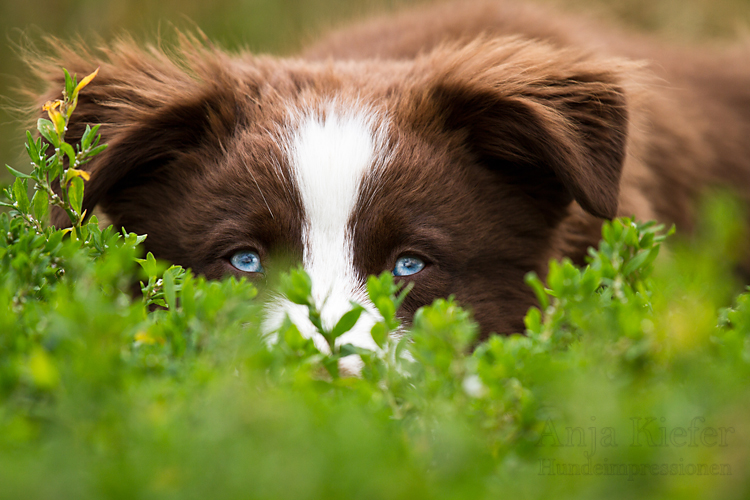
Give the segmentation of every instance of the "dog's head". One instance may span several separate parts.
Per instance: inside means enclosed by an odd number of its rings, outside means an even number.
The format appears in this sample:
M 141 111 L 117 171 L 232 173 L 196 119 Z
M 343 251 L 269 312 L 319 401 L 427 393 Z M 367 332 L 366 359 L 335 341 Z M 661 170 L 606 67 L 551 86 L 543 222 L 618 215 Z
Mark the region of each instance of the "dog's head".
M 145 247 L 154 254 L 212 278 L 233 274 L 256 280 L 290 258 L 302 262 L 314 281 L 314 295 L 323 305 L 324 321 L 335 321 L 352 300 L 365 301 L 365 277 L 386 270 L 414 285 L 399 314 L 408 321 L 418 307 L 452 294 L 472 310 L 484 333 L 522 331 L 522 316 L 535 299 L 522 280 L 531 269 L 543 273 L 554 246 L 554 234 L 574 202 L 594 217 L 614 217 L 626 142 L 627 114 L 618 61 L 601 61 L 536 42 L 506 39 L 443 47 L 410 61 L 311 62 L 248 56 L 231 57 L 187 42 L 177 56 L 137 49 L 130 43 L 109 50 L 101 57 L 63 52 L 49 87 L 59 89 L 59 65 L 83 75 L 101 65 L 99 76 L 83 91 L 67 135 L 69 142 L 78 141 L 87 123 L 99 123 L 108 149 L 85 167 L 91 172 L 83 208 L 99 207 L 115 224 L 148 236 Z M 343 341 L 372 346 L 365 318 Z

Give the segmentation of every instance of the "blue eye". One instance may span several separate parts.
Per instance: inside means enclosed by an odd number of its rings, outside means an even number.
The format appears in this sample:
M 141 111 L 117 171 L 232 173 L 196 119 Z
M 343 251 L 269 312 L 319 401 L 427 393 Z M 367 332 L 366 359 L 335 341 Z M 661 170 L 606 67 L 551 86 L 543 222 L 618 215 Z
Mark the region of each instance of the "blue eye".
M 232 255 L 230 262 L 235 268 L 241 271 L 251 273 L 259 273 L 263 272 L 263 268 L 261 264 L 259 255 L 257 252 L 246 250 L 241 250 Z
M 393 270 L 393 276 L 408 276 L 413 275 L 421 271 L 425 266 L 424 262 L 419 258 L 410 256 L 402 256 L 397 261 Z

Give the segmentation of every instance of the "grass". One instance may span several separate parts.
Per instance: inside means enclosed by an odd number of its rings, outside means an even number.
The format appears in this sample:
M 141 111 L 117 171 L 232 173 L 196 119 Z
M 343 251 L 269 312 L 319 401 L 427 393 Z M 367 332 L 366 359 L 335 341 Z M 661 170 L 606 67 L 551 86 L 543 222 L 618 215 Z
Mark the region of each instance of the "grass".
M 139 254 L 142 236 L 99 229 L 96 220 L 85 221 L 79 202 L 86 180 L 76 167 L 99 151 L 95 128 L 81 145 L 65 144 L 64 130 L 81 84 L 70 78 L 62 102 L 47 105 L 50 120 L 39 120 L 40 133 L 56 150 L 29 135 L 25 144 L 34 168 L 29 174 L 10 169 L 16 181 L 4 191 L 9 210 L 0 220 L 0 498 L 411 498 L 687 498 L 746 498 L 750 490 L 749 457 L 750 294 L 738 288 L 731 259 L 744 237 L 737 205 L 723 198 L 708 199 L 695 241 L 673 244 L 667 256 L 658 253 L 669 232 L 656 225 L 623 219 L 604 224 L 600 247 L 590 251 L 590 265 L 581 269 L 566 261 L 552 263 L 545 283 L 532 274 L 526 278 L 542 306 L 528 311 L 525 334 L 492 337 L 473 348 L 478 329 L 470 315 L 450 298 L 420 309 L 403 339 L 385 335 L 399 327 L 394 312 L 403 293 L 388 273 L 368 279 L 368 293 L 383 316 L 375 333 L 379 348 L 371 352 L 345 345 L 329 354 L 319 353 L 291 322 L 284 322 L 271 343 L 259 331 L 262 306 L 253 285 L 243 280 L 209 281 Z M 313 321 L 318 313 L 310 298 L 310 277 L 294 268 L 281 281 L 284 294 L 307 307 Z M 336 360 L 356 351 L 366 364 L 359 379 L 339 376 Z M 73 229 L 64 231 L 48 227 L 45 197 L 68 212 Z M 351 317 L 323 334 L 330 344 L 351 326 Z M 62 187 L 56 201 L 48 187 L 56 178 Z M 131 284 L 141 281 L 142 297 L 133 297 Z

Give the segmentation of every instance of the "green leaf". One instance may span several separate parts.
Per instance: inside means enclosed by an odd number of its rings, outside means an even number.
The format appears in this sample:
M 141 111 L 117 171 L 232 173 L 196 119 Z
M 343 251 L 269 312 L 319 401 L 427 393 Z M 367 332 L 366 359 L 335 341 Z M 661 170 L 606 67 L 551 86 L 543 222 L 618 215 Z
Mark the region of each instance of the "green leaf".
M 170 269 L 164 273 L 163 278 L 163 286 L 164 294 L 168 308 L 173 312 L 176 308 L 176 291 L 175 280 L 173 274 Z
M 185 276 L 183 281 L 180 296 L 182 309 L 188 319 L 195 316 L 196 311 L 195 290 L 193 277 L 189 274 Z
M 623 275 L 627 277 L 633 272 L 638 269 L 642 268 L 644 265 L 648 265 L 656 256 L 658 249 L 653 249 L 649 250 L 642 250 L 637 253 L 625 266 L 623 270 Z
M 549 307 L 549 300 L 543 283 L 538 277 L 535 272 L 531 271 L 525 275 L 524 279 L 527 285 L 531 287 L 535 294 L 539 302 L 542 309 L 545 310 Z
M 40 118 L 37 123 L 37 128 L 42 136 L 48 141 L 56 148 L 59 148 L 60 144 L 60 141 L 58 133 L 55 130 L 53 123 L 49 120 L 42 118 Z
M 315 305 L 311 303 L 307 305 L 308 311 L 308 316 L 311 323 L 316 327 L 317 331 L 324 335 L 324 336 L 331 346 L 333 348 L 333 339 L 329 333 L 326 337 L 326 332 L 324 326 L 323 328 L 322 319 L 320 313 Z
M 6 167 L 13 176 L 17 178 L 28 179 L 32 179 L 32 176 L 28 175 L 16 170 L 11 167 L 7 165 L 6 166 Z
M 128 233 L 125 228 L 121 228 L 121 232 L 124 239 L 127 243 L 133 246 L 137 246 L 147 239 L 147 235 L 138 235 L 135 233 Z M 137 262 L 146 262 L 142 259 L 136 259 Z
M 87 151 L 91 146 L 96 147 L 101 137 L 100 135 L 97 135 L 100 125 L 96 125 L 92 128 L 88 124 L 82 137 L 81 142 L 81 151 Z M 92 155 L 97 153 L 88 152 L 88 155 Z
M 333 379 L 336 379 L 340 377 L 338 362 L 338 357 L 327 357 L 323 359 L 323 364 L 325 368 Z
M 146 259 L 135 259 L 141 266 L 144 270 L 146 274 L 149 278 L 154 278 L 160 273 L 160 269 L 163 269 L 156 260 L 154 256 L 151 252 L 148 252 Z
M 76 176 L 72 180 L 68 189 L 68 195 L 70 203 L 73 208 L 77 214 L 81 215 L 82 211 L 83 196 L 84 188 L 84 182 L 81 177 Z
M 526 330 L 532 332 L 536 333 L 540 333 L 542 329 L 542 320 L 541 311 L 535 307 L 531 307 L 528 311 L 524 319 L 524 322 Z
M 71 97 L 73 93 L 76 86 L 75 79 L 71 77 L 71 76 L 67 70 L 63 68 L 65 79 L 65 92 L 66 96 Z
M 40 151 L 37 143 L 34 139 L 31 133 L 27 129 L 26 133 L 27 137 L 27 141 L 25 145 L 28 154 L 33 163 L 39 166 L 42 166 Z
M 62 177 L 64 171 L 61 159 L 58 155 L 51 155 L 48 160 L 46 168 L 48 169 L 50 179 L 55 179 L 59 180 L 61 184 L 64 184 Z
M 393 295 L 398 291 L 398 287 L 394 282 L 393 276 L 390 271 L 385 271 L 378 276 L 369 276 L 367 283 L 367 287 L 368 295 L 373 302 L 376 302 L 381 297 L 389 297 Z
M 12 188 L 13 192 L 14 198 L 17 204 L 17 208 L 21 213 L 28 214 L 30 206 L 27 191 L 27 185 L 25 181 L 20 178 L 16 178 Z
M 371 329 L 371 335 L 378 347 L 383 348 L 386 340 L 388 331 L 386 325 L 382 322 L 377 322 Z
M 550 260 L 547 278 L 548 287 L 554 296 L 558 296 L 564 285 L 564 277 L 562 265 L 556 260 Z
M 37 219 L 42 220 L 47 216 L 49 209 L 49 201 L 48 196 L 46 192 L 38 189 L 34 195 L 31 203 L 34 215 Z
M 401 307 L 401 305 L 414 286 L 414 282 L 409 282 L 401 291 L 394 301 L 395 308 L 397 309 Z
M 86 128 L 82 136 L 81 141 L 80 148 L 81 146 L 81 152 L 87 150 L 91 144 L 93 138 L 95 134 L 92 128 L 87 124 Z
M 108 146 L 107 144 L 103 144 L 93 149 L 88 153 L 87 157 L 91 157 L 96 155 L 100 153 L 105 150 Z
M 285 343 L 293 350 L 303 349 L 311 342 L 309 339 L 305 339 L 300 332 L 297 326 L 290 321 L 287 316 L 280 330 L 283 334 L 282 337 Z
M 391 298 L 387 296 L 382 296 L 377 299 L 375 303 L 376 307 L 387 323 L 390 324 L 395 316 L 395 307 L 393 302 Z
M 67 156 L 69 160 L 69 166 L 74 168 L 76 155 L 74 150 L 72 146 L 66 142 L 62 142 L 59 147 Z
M 334 339 L 351 330 L 357 322 L 364 309 L 361 305 L 355 305 L 352 309 L 343 315 L 339 320 L 331 332 L 331 337 Z
M 281 276 L 281 291 L 290 301 L 296 304 L 312 306 L 312 301 L 311 293 L 312 287 L 312 283 L 308 274 L 300 267 L 289 271 Z
M 340 347 L 339 354 L 343 357 L 354 355 L 370 355 L 374 352 L 365 348 L 355 346 L 351 344 L 345 344 Z

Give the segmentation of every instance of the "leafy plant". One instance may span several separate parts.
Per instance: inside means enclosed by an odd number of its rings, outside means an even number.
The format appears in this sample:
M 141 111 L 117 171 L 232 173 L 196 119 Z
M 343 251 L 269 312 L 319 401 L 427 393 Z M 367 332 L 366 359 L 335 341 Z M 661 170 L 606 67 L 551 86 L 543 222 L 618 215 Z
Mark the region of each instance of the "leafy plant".
M 17 216 L 22 218 L 39 233 L 43 233 L 43 222 L 47 217 L 50 204 L 65 211 L 70 220 L 74 234 L 78 231 L 85 218 L 85 214 L 82 209 L 84 180 L 89 180 L 90 174 L 79 168 L 105 149 L 106 145 L 99 145 L 101 137 L 98 133 L 99 126 L 87 127 L 77 148 L 65 141 L 65 135 L 70 118 L 77 105 L 79 92 L 97 76 L 98 70 L 83 78 L 80 83 L 65 70 L 65 87 L 61 99 L 48 102 L 43 107 L 50 119 L 39 118 L 36 126 L 40 136 L 37 140 L 27 131 L 26 150 L 33 165 L 32 174 L 25 174 L 6 165 L 6 167 L 16 179 L 11 189 L 6 191 L 6 195 L 10 202 L 3 204 L 16 210 Z M 28 199 L 28 180 L 33 180 L 35 193 L 32 199 Z M 51 187 L 56 181 L 61 188 L 61 195 L 57 194 Z M 50 155 L 45 154 L 50 145 L 54 148 L 54 153 Z

